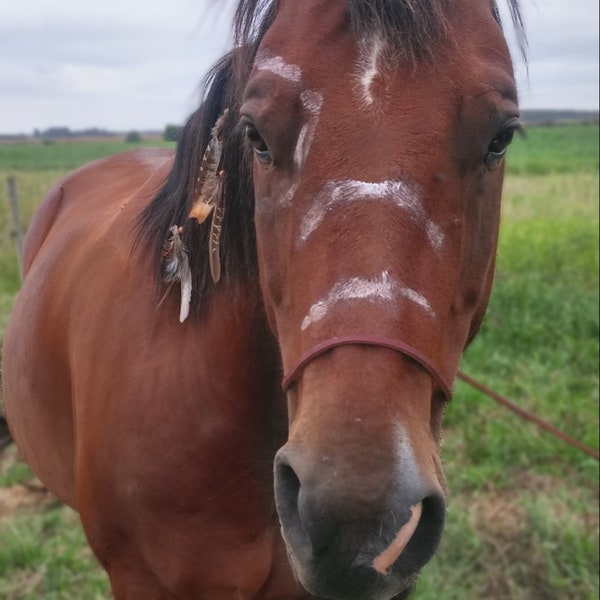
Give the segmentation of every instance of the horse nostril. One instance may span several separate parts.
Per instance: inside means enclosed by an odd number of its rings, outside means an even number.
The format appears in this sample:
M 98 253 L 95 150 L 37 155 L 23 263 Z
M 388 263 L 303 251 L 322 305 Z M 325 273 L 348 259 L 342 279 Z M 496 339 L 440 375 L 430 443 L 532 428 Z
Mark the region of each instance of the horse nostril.
M 441 539 L 444 528 L 446 515 L 446 503 L 444 498 L 440 495 L 432 495 L 423 499 L 422 504 L 422 512 L 415 531 L 406 545 L 404 553 L 407 560 L 415 570 L 419 569 L 430 560 L 437 548 Z
M 298 500 L 300 489 L 300 482 L 293 468 L 280 460 L 276 466 L 275 482 L 277 493 L 280 502 L 278 502 L 278 510 L 287 516 L 298 515 Z
M 429 496 L 411 507 L 409 518 L 396 533 L 395 537 L 391 541 L 372 562 L 372 567 L 382 575 L 387 575 L 392 569 L 398 560 L 403 558 L 400 567 L 403 571 L 418 570 L 431 558 L 441 538 L 445 519 L 445 503 L 443 499 L 437 496 Z
M 275 491 L 275 498 L 276 506 L 280 521 L 285 532 L 284 536 L 289 544 L 304 546 L 306 535 L 301 518 L 299 508 L 299 498 L 301 486 L 299 478 L 294 470 L 289 464 L 281 452 L 276 456 L 274 477 Z
M 304 552 L 314 557 L 318 556 L 327 550 L 340 525 L 340 520 L 327 506 L 327 497 L 321 497 L 318 493 L 318 486 L 302 484 L 296 472 L 290 464 L 286 455 L 280 453 L 276 459 L 275 468 L 275 499 L 280 521 L 284 528 L 284 536 L 292 545 L 299 554 Z

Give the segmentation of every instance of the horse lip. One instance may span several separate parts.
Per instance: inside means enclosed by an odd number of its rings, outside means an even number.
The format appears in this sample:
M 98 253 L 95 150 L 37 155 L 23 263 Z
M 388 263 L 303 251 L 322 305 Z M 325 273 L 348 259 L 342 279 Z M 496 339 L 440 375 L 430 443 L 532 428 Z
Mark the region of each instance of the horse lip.
M 391 571 L 384 575 L 378 574 L 373 583 L 355 595 L 350 596 L 346 595 L 341 596 L 333 595 L 328 584 L 321 581 L 323 572 L 323 565 L 311 555 L 308 561 L 301 561 L 296 555 L 293 548 L 286 542 L 286 550 L 289 562 L 295 579 L 306 591 L 319 597 L 324 597 L 342 600 L 406 600 L 412 592 L 416 584 L 418 573 L 405 577 L 401 577 Z M 371 566 L 372 559 L 368 561 L 360 561 L 357 556 L 351 566 L 355 570 L 362 570 L 372 576 L 378 572 Z M 324 570 L 329 572 L 329 568 Z

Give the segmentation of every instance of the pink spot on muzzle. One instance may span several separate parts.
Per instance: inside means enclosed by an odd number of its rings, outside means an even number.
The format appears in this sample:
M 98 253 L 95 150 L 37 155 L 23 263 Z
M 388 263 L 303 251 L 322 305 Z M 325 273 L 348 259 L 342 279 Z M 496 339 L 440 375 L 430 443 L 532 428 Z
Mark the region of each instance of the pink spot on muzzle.
M 411 508 L 411 516 L 406 524 L 404 524 L 388 548 L 383 551 L 380 555 L 375 558 L 372 564 L 373 568 L 380 574 L 385 575 L 391 567 L 400 556 L 406 547 L 415 532 L 421 517 L 422 511 L 422 504 L 421 502 Z

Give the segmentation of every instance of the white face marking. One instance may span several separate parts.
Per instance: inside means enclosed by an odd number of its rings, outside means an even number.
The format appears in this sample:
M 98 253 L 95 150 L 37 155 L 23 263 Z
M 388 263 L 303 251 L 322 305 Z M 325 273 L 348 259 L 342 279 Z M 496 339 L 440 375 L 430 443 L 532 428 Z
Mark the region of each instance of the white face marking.
M 296 165 L 298 169 L 301 169 L 304 163 L 305 158 L 306 154 L 306 140 L 308 132 L 309 127 L 309 123 L 305 123 L 302 127 L 299 133 L 298 137 L 295 151 L 294 156 L 294 160 Z
M 302 79 L 302 72 L 299 66 L 287 63 L 284 59 L 278 56 L 270 56 L 260 52 L 255 61 L 254 66 L 257 70 L 266 71 L 270 72 L 289 81 L 296 82 L 300 82 Z
M 301 222 L 299 241 L 304 243 L 321 224 L 328 212 L 332 211 L 338 204 L 349 202 L 379 200 L 393 203 L 407 213 L 414 222 L 425 226 L 427 237 L 432 247 L 437 250 L 442 249 L 445 238 L 443 230 L 436 224 L 427 218 L 425 209 L 422 204 L 419 191 L 416 187 L 399 180 L 387 180 L 377 183 L 371 183 L 353 180 L 345 180 L 336 182 L 328 182 L 314 198 L 311 206 Z
M 428 220 L 426 226 L 426 230 L 429 241 L 432 246 L 437 250 L 441 250 L 444 244 L 445 235 L 441 228 L 430 220 Z
M 374 39 L 369 42 L 365 40 L 361 43 L 361 49 L 358 68 L 360 89 L 363 102 L 369 107 L 372 106 L 375 100 L 371 88 L 374 80 L 379 73 L 378 64 L 384 49 L 385 45 L 382 39 L 378 37 L 374 37 Z
M 318 227 L 328 213 L 338 204 L 349 202 L 371 200 L 381 200 L 392 202 L 407 212 L 414 221 L 421 221 L 425 219 L 425 213 L 417 191 L 411 186 L 402 181 L 387 180 L 377 183 L 371 183 L 353 180 L 345 180 L 326 184 L 316 196 L 311 207 L 303 219 L 300 230 L 300 241 L 305 242 L 308 238 Z
M 414 290 L 403 285 L 390 276 L 387 270 L 376 277 L 368 278 L 354 277 L 344 281 L 336 283 L 329 291 L 326 296 L 313 304 L 301 324 L 301 329 L 305 330 L 310 326 L 324 318 L 329 311 L 338 303 L 359 300 L 365 300 L 372 303 L 397 303 L 400 298 L 413 302 L 423 310 L 430 318 L 434 318 L 435 314 L 426 298 Z
M 395 426 L 395 430 L 396 452 L 398 469 L 402 483 L 402 486 L 408 489 L 419 489 L 423 486 L 421 472 L 415 457 L 414 452 L 409 435 L 402 423 L 398 422 Z
M 306 90 L 301 95 L 301 100 L 304 107 L 313 117 L 318 117 L 322 107 L 323 103 L 323 97 L 320 93 L 310 90 Z
M 394 440 L 396 449 L 397 465 L 397 477 L 401 489 L 407 491 L 413 490 L 416 503 L 410 507 L 410 517 L 400 528 L 391 544 L 373 560 L 372 567 L 382 575 L 386 575 L 391 567 L 403 552 L 417 529 L 422 513 L 422 502 L 418 501 L 419 491 L 423 489 L 423 481 L 420 469 L 416 459 L 409 435 L 402 423 L 397 422 L 394 429 Z
M 318 123 L 321 109 L 323 104 L 323 96 L 317 92 L 308 90 L 301 94 L 301 100 L 304 108 L 309 114 L 308 120 L 302 127 L 298 136 L 294 157 L 297 169 L 302 169 L 310 151 Z
M 413 289 L 408 287 L 400 287 L 398 291 L 400 296 L 412 302 L 417 305 L 431 317 L 435 317 L 435 314 L 426 298 L 421 294 Z
M 290 205 L 294 197 L 298 187 L 298 183 L 294 183 L 289 187 L 284 195 L 280 198 L 279 202 L 282 206 L 286 207 Z

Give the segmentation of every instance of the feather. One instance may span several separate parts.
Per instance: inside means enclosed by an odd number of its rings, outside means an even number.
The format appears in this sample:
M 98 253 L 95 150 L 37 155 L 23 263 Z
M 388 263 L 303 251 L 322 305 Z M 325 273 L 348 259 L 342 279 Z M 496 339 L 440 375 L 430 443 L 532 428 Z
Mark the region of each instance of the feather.
M 211 133 L 211 138 L 203 155 L 195 187 L 195 198 L 188 216 L 202 224 L 213 213 L 209 235 L 209 262 L 212 279 L 215 283 L 219 281 L 221 274 L 220 246 L 224 209 L 222 199 L 225 172 L 220 169 L 222 158 L 222 138 L 223 128 L 228 109 L 226 109 L 216 122 Z M 189 315 L 192 293 L 192 277 L 188 254 L 181 237 L 184 228 L 174 225 L 169 230 L 169 236 L 164 247 L 164 281 L 171 286 L 179 281 L 181 291 L 180 322 L 183 323 Z
M 189 214 L 189 218 L 196 219 L 199 224 L 203 223 L 213 211 L 215 206 L 218 201 L 221 190 L 221 183 L 223 172 L 219 170 L 222 154 L 222 135 L 225 118 L 228 112 L 227 108 L 216 122 L 211 133 L 212 136 L 204 153 L 196 182 L 194 200 Z
M 192 291 L 192 279 L 187 254 L 185 254 L 180 269 L 181 293 L 180 318 L 180 323 L 183 323 L 187 318 L 189 314 Z
M 189 315 L 189 311 L 192 292 L 192 278 L 188 255 L 181 237 L 182 229 L 175 224 L 169 229 L 170 235 L 165 245 L 164 258 L 165 256 L 164 273 L 164 281 L 168 284 L 180 283 L 181 289 L 180 322 L 183 323 Z
M 213 215 L 209 237 L 209 264 L 212 278 L 214 283 L 216 283 L 220 280 L 221 274 L 221 269 L 220 248 L 222 225 L 224 216 L 224 205 L 217 199 Z

